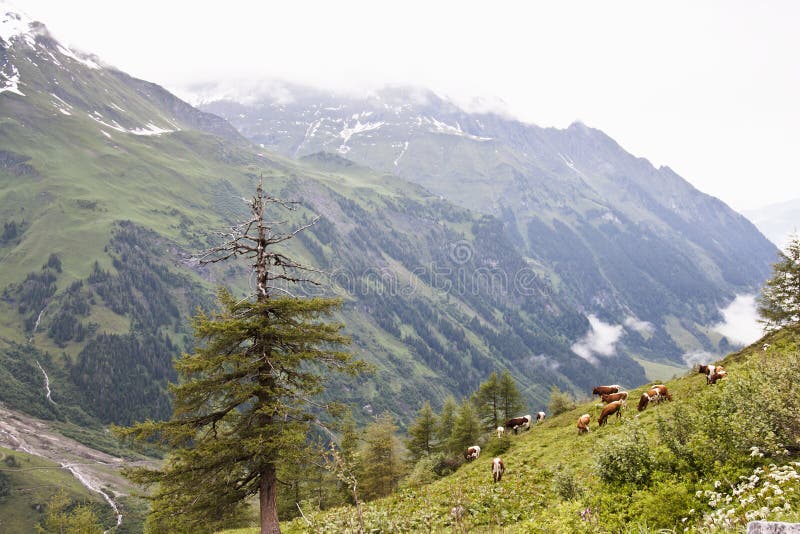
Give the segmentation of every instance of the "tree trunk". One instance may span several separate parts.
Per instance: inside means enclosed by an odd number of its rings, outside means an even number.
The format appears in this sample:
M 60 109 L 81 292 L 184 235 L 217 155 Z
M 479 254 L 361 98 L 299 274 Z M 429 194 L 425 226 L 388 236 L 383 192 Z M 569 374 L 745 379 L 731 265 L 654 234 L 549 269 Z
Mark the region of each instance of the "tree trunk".
M 261 476 L 259 492 L 260 514 L 260 530 L 261 534 L 280 534 L 280 529 L 276 505 L 277 487 L 276 468 L 271 464 L 262 471 Z

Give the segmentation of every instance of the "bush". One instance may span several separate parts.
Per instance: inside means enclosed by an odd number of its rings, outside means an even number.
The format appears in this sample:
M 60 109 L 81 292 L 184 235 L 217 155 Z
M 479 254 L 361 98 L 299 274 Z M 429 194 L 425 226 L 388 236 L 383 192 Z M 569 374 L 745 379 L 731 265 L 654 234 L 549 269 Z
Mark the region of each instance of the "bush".
M 549 402 L 547 408 L 550 415 L 555 416 L 573 409 L 576 407 L 576 402 L 574 397 L 571 393 L 559 390 L 559 388 L 554 385 L 551 389 Z
M 564 500 L 573 500 L 582 496 L 584 492 L 584 488 L 580 483 L 573 470 L 559 464 L 553 474 L 552 483 L 553 491 Z
M 509 434 L 503 434 L 503 436 L 499 438 L 495 436 L 489 439 L 483 447 L 486 454 L 490 456 L 497 456 L 506 452 L 511 447 L 511 440 Z
M 437 472 L 437 468 L 441 465 L 443 458 L 441 453 L 434 454 L 422 456 L 414 465 L 411 471 L 405 479 L 401 483 L 401 488 L 412 487 L 418 487 L 432 482 L 441 477 Z
M 612 438 L 605 441 L 602 449 L 598 455 L 598 472 L 602 480 L 611 483 L 624 483 L 645 484 L 649 482 L 655 466 L 655 458 L 648 441 L 647 435 L 637 422 L 626 422 L 622 436 L 616 435 Z

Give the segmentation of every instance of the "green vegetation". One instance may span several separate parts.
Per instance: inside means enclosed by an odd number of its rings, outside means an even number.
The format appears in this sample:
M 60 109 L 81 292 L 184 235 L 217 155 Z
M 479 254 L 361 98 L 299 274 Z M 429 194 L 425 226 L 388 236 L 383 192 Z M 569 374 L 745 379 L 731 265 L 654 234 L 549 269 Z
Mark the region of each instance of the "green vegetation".
M 49 503 L 58 498 L 60 503 L 68 503 L 70 507 L 77 505 L 83 506 L 84 514 L 93 516 L 96 523 L 98 518 L 102 518 L 102 523 L 108 528 L 115 523 L 108 507 L 99 495 L 88 491 L 72 475 L 57 464 L 23 452 L 0 448 L 0 529 L 4 532 L 33 532 L 38 524 L 45 525 L 50 512 Z
M 692 373 L 667 383 L 674 399 L 637 413 L 631 403 L 621 421 L 597 428 L 595 403 L 584 403 L 517 436 L 511 436 L 508 450 L 501 453 L 507 469 L 502 484 L 492 484 L 489 472 L 492 451 L 448 475 L 429 482 L 400 484 L 400 489 L 390 497 L 361 504 L 365 530 L 402 531 L 466 529 L 480 532 L 502 527 L 506 532 L 592 532 L 596 531 L 637 532 L 661 529 L 727 531 L 740 527 L 753 518 L 800 521 L 800 462 L 800 406 L 791 386 L 800 380 L 800 329 L 792 327 L 774 333 L 755 344 L 720 361 L 730 373 L 726 379 L 710 387 L 702 374 Z M 358 518 L 354 507 L 318 510 L 309 499 L 300 502 L 305 517 L 285 524 L 286 532 L 335 532 L 357 530 Z M 595 415 L 589 435 L 578 436 L 575 427 L 577 417 L 586 411 Z M 484 434 L 479 440 L 488 452 L 494 440 Z M 636 399 L 643 389 L 631 390 L 631 399 Z M 451 512 L 460 505 L 465 511 L 460 515 Z
M 785 251 L 779 252 L 779 261 L 774 265 L 772 278 L 766 282 L 761 294 L 759 312 L 767 329 L 772 330 L 788 325 L 800 322 L 800 234 L 795 234 L 790 241 Z

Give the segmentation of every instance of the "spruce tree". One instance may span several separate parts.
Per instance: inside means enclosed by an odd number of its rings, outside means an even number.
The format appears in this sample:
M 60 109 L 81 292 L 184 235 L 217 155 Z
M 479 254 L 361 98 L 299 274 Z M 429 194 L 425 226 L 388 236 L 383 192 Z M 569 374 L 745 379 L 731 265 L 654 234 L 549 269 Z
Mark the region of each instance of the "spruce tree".
M 405 442 L 413 460 L 416 461 L 424 456 L 430 455 L 437 450 L 437 441 L 436 437 L 437 429 L 437 420 L 429 401 L 425 401 L 420 409 L 414 422 L 409 426 L 408 431 L 409 439 Z
M 276 505 L 278 464 L 297 462 L 312 425 L 320 425 L 323 412 L 335 417 L 339 410 L 335 404 L 321 404 L 318 399 L 324 388 L 323 371 L 358 372 L 362 366 L 336 347 L 349 342 L 340 332 L 342 325 L 322 321 L 340 304 L 337 300 L 320 298 L 302 299 L 291 296 L 287 289 L 277 286 L 306 281 L 301 272 L 307 269 L 274 248 L 310 225 L 283 234 L 265 216 L 268 205 L 294 209 L 294 204 L 264 195 L 261 180 L 250 204 L 251 218 L 224 235 L 229 240 L 205 253 L 202 260 L 208 264 L 239 256 L 252 260 L 256 286 L 254 298 L 238 299 L 222 288 L 219 292 L 219 310 L 210 314 L 202 312 L 193 320 L 197 347 L 193 354 L 185 354 L 175 363 L 180 382 L 169 387 L 174 397 L 172 417 L 167 421 L 149 421 L 116 431 L 124 437 L 159 443 L 170 450 L 167 459 L 160 468 L 139 467 L 126 471 L 134 482 L 156 486 L 149 525 L 170 531 L 209 532 L 237 517 L 253 494 L 259 496 L 261 534 L 280 532 Z
M 506 370 L 500 375 L 499 386 L 499 393 L 501 409 L 503 416 L 503 421 L 523 415 L 525 408 L 523 398 L 512 375 Z
M 773 277 L 765 283 L 759 301 L 759 310 L 765 330 L 770 331 L 792 324 L 800 323 L 800 235 L 794 234 L 791 238 L 786 250 L 779 253 L 779 261 L 773 265 Z

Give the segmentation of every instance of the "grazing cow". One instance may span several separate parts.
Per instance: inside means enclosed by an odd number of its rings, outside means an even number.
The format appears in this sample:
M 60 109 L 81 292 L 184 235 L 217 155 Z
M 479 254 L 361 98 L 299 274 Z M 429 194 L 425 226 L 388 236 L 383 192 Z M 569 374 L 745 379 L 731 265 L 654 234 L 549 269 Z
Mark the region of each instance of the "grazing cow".
M 723 369 L 718 368 L 716 372 L 708 378 L 708 384 L 713 385 L 719 380 L 727 376 L 727 372 Z
M 583 433 L 589 433 L 589 423 L 591 418 L 590 414 L 584 414 L 579 417 L 577 424 L 578 432 L 579 435 Z
M 622 415 L 621 411 L 625 404 L 625 400 L 618 400 L 611 402 L 604 407 L 598 420 L 598 426 L 603 426 L 606 422 L 608 417 L 615 413 L 619 419 Z
M 478 458 L 482 449 L 476 445 L 470 447 L 466 449 L 464 456 L 467 461 L 474 460 Z
M 623 400 L 623 401 L 627 400 L 629 394 L 625 391 L 616 393 L 601 395 L 601 400 L 605 403 L 609 403 L 614 401 Z
M 500 482 L 502 478 L 505 468 L 502 460 L 498 457 L 493 459 L 492 466 L 492 474 L 494 483 Z
M 504 433 L 505 430 L 503 426 L 499 426 L 496 430 L 498 440 L 500 438 L 501 438 Z
M 526 416 L 513 418 L 504 423 L 505 428 L 513 430 L 517 435 L 519 427 L 529 431 L 532 418 L 531 414 Z
M 672 397 L 668 390 L 666 386 L 662 384 L 655 385 L 650 389 L 654 389 L 659 392 L 659 396 L 656 402 L 661 402 L 666 399 L 667 401 L 671 401 Z
M 545 412 L 541 411 L 538 411 L 536 415 L 536 422 L 538 423 L 544 421 L 544 420 L 546 416 Z
M 598 386 L 593 388 L 592 395 L 598 395 L 611 394 L 619 392 L 622 386 L 616 385 L 611 385 L 609 386 Z
M 722 366 L 708 365 L 700 365 L 698 372 L 706 375 L 707 383 L 708 385 L 710 378 L 710 376 L 716 373 Z
M 644 410 L 650 402 L 658 402 L 660 399 L 660 395 L 659 390 L 653 388 L 646 391 L 648 392 L 643 393 L 638 404 L 637 409 L 640 412 Z

